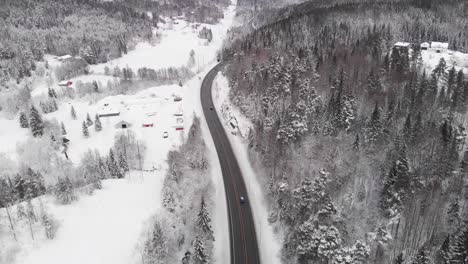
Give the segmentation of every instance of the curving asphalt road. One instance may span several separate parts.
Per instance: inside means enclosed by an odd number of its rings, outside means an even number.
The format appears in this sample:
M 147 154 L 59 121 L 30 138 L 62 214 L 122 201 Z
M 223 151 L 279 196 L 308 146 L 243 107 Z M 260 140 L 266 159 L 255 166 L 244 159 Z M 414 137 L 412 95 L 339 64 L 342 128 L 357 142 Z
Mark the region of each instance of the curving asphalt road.
M 222 171 L 226 194 L 230 231 L 230 240 L 231 264 L 259 264 L 260 260 L 254 223 L 252 212 L 247 194 L 246 188 L 241 171 L 222 124 L 219 119 L 212 100 L 212 84 L 214 79 L 223 66 L 222 62 L 213 68 L 205 77 L 202 83 L 201 92 L 201 101 L 204 114 L 216 148 Z M 240 204 L 240 196 L 247 197 L 247 203 Z

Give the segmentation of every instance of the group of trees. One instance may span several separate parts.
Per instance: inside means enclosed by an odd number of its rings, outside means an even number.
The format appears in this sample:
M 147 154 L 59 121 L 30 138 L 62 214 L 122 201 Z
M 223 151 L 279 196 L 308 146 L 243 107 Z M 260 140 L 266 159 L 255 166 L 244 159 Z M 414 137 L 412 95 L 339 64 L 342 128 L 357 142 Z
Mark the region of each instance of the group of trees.
M 193 263 L 200 264 L 209 263 L 212 255 L 214 237 L 210 214 L 213 203 L 211 195 L 213 188 L 205 155 L 205 148 L 200 129 L 200 121 L 195 118 L 187 140 L 177 151 L 171 151 L 168 155 L 169 168 L 163 186 L 163 202 L 164 210 L 161 217 L 154 220 L 155 224 L 149 234 L 143 249 L 143 259 L 145 263 Z M 185 252 L 183 259 L 177 259 L 177 252 Z M 171 228 L 171 232 L 166 231 Z
M 44 123 L 40 113 L 39 112 L 35 106 L 33 105 L 30 110 L 29 117 L 28 119 L 27 115 L 23 112 L 20 112 L 19 117 L 20 126 L 23 128 L 30 128 L 31 132 L 34 137 L 42 136 L 44 132 Z
M 61 1 L 51 0 L 29 1 L 25 0 L 17 1 L 9 0 L 0 2 L 0 21 L 4 26 L 0 29 L 0 33 L 3 37 L 0 41 L 0 63 L 2 70 L 0 74 L 0 82 L 3 86 L 9 78 L 20 80 L 24 77 L 31 76 L 31 72 L 36 69 L 36 62 L 42 60 L 45 53 L 60 55 L 68 54 L 81 56 L 87 64 L 93 64 L 106 61 L 120 56 L 128 51 L 128 47 L 133 37 L 139 37 L 148 39 L 152 37 L 152 20 L 131 6 L 117 1 L 79 1 L 73 0 Z
M 227 71 L 231 86 L 230 98 L 253 123 L 255 128 L 250 135 L 251 156 L 267 189 L 271 222 L 285 233 L 283 254 L 287 263 L 373 263 L 396 262 L 427 263 L 438 259 L 437 255 L 444 239 L 457 237 L 458 242 L 448 241 L 442 256 L 450 255 L 450 263 L 462 263 L 468 248 L 463 242 L 468 216 L 468 195 L 465 145 L 466 135 L 465 121 L 467 109 L 468 76 L 455 65 L 450 65 L 443 59 L 431 70 L 424 63 L 419 43 L 426 41 L 450 41 L 459 51 L 467 48 L 467 35 L 462 29 L 467 22 L 462 1 L 430 1 L 430 5 L 422 5 L 420 1 L 374 1 L 307 2 L 278 12 L 280 18 L 236 40 L 223 53 L 231 59 Z M 414 42 L 412 50 L 393 46 L 396 41 Z M 444 15 L 449 9 L 452 16 Z

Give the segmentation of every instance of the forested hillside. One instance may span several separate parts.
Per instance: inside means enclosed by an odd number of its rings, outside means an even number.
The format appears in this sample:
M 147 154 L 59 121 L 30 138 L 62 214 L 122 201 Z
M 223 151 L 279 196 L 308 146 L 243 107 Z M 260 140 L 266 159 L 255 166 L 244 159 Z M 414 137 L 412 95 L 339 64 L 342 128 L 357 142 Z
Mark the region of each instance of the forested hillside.
M 467 6 L 465 1 L 326 1 L 311 1 L 278 12 L 277 21 L 264 26 L 237 40 L 224 53 L 230 60 L 227 71 L 232 89 L 230 98 L 256 125 L 251 134 L 250 157 L 264 183 L 270 206 L 270 220 L 283 236 L 283 263 L 468 263 L 468 155 L 465 150 L 468 91 L 468 71 L 463 72 L 463 65 L 452 65 L 441 59 L 438 65 L 432 65 L 422 59 L 421 43 L 435 41 L 449 42 L 451 51 L 468 52 L 468 25 Z M 392 45 L 399 41 L 413 43 L 411 50 Z
M 151 19 L 127 6 L 112 2 L 83 1 L 67 0 L 63 1 L 49 0 L 8 0 L 0 2 L 0 69 L 0 84 L 5 83 L 9 78 L 20 80 L 24 77 L 31 76 L 31 71 L 35 70 L 36 61 L 42 61 L 44 54 L 63 55 L 80 55 L 90 64 L 104 62 L 110 59 L 118 57 L 127 52 L 131 40 L 136 37 L 147 39 L 152 37 Z

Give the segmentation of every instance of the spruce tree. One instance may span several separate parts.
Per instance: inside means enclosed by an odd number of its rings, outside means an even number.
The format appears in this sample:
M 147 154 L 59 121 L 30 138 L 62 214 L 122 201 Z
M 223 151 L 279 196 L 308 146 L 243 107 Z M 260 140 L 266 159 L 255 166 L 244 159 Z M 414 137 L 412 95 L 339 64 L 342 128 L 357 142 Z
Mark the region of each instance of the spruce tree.
M 121 178 L 121 174 L 115 158 L 114 153 L 112 149 L 111 148 L 109 152 L 108 163 L 108 169 L 109 173 L 112 178 Z
M 122 171 L 124 174 L 129 172 L 129 166 L 126 158 L 123 153 L 124 152 L 120 152 L 119 155 L 119 166 Z
M 445 264 L 450 264 L 450 235 L 447 235 L 447 236 L 441 246 L 437 253 L 436 257 L 437 259 L 436 263 Z
M 27 128 L 29 127 L 29 123 L 26 115 L 24 112 L 20 112 L 19 120 L 21 128 Z
M 197 236 L 193 244 L 193 252 L 192 258 L 194 262 L 194 264 L 204 264 L 209 263 L 209 256 L 207 255 L 205 247 L 203 242 L 199 236 Z
M 73 106 L 71 106 L 71 116 L 73 120 L 76 120 L 77 118 L 76 112 Z
M 424 249 L 425 248 L 421 248 L 415 258 L 413 259 L 412 264 L 429 264 L 430 259 L 429 258 L 426 254 L 426 253 Z
M 393 264 L 403 264 L 404 262 L 403 255 L 401 252 L 398 256 L 397 254 L 397 257 L 394 259 Z
M 447 213 L 447 223 L 449 227 L 453 227 L 455 230 L 458 225 L 459 225 L 461 220 L 460 217 L 460 209 L 459 200 L 460 199 L 456 198 L 449 204 L 449 207 Z
M 359 134 L 356 134 L 355 140 L 353 144 L 353 150 L 359 150 L 360 146 L 360 143 Z
M 33 106 L 32 105 L 30 113 L 29 126 L 31 130 L 34 137 L 41 136 L 43 135 L 44 125 L 41 117 L 37 109 Z
M 94 124 L 90 117 L 89 113 L 87 113 L 86 120 L 86 124 L 88 127 L 93 125 Z
M 96 113 L 94 124 L 95 122 L 95 131 L 101 131 L 102 129 L 102 125 L 99 117 Z
M 66 135 L 67 133 L 63 122 L 61 122 L 61 131 L 62 135 Z
M 453 245 L 451 249 L 450 259 L 450 263 L 459 264 L 466 264 L 468 259 L 468 227 L 465 226 L 463 230 L 461 230 L 457 236 L 455 238 L 453 242 Z
M 210 239 L 214 240 L 213 230 L 212 229 L 211 222 L 204 198 L 202 195 L 201 199 L 201 203 L 197 218 L 196 223 L 198 227 L 207 238 Z
M 88 136 L 89 138 L 89 133 L 88 128 L 85 122 L 86 121 L 83 121 L 82 126 L 82 132 L 83 136 L 87 138 Z

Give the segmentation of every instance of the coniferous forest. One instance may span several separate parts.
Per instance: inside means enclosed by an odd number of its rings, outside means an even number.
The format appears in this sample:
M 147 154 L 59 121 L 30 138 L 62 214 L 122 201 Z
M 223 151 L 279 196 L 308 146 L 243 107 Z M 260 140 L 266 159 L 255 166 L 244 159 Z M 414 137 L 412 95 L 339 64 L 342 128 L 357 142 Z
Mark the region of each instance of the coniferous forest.
M 434 41 L 447 42 L 452 51 L 468 52 L 468 7 L 465 1 L 312 1 L 269 12 L 268 21 L 259 21 L 262 26 L 237 35 L 224 51 L 224 56 L 230 60 L 226 71 L 231 87 L 230 98 L 255 125 L 249 136 L 250 158 L 264 184 L 269 206 L 269 220 L 282 236 L 283 263 L 468 263 L 468 153 L 465 146 L 468 91 L 468 73 L 442 59 L 435 65 L 428 66 L 422 59 L 421 43 Z M 393 45 L 398 42 L 412 43 L 410 50 Z M 243 1 L 246 8 L 260 3 Z

